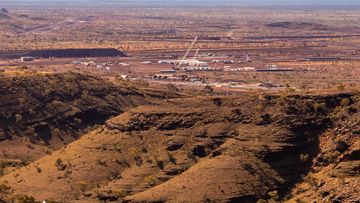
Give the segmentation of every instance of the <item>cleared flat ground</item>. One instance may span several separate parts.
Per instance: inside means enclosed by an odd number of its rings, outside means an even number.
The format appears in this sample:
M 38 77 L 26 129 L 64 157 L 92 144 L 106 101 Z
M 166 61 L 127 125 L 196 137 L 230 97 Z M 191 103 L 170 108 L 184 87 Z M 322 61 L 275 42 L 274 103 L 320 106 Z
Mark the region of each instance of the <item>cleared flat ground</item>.
M 265 83 L 269 82 L 283 87 L 287 86 L 299 91 L 315 91 L 336 90 L 340 88 L 355 89 L 359 86 L 360 38 L 359 13 L 357 9 L 290 9 L 202 8 L 143 8 L 101 9 L 93 10 L 88 8 L 58 9 L 29 10 L 16 8 L 4 13 L 0 19 L 0 53 L 4 55 L 25 50 L 81 48 L 113 48 L 125 53 L 128 57 L 124 58 L 116 57 L 90 57 L 55 59 L 40 59 L 30 63 L 23 63 L 3 57 L 0 61 L 0 68 L 13 71 L 26 66 L 29 71 L 58 72 L 74 71 L 106 77 L 113 77 L 117 75 L 130 75 L 134 78 L 148 79 L 161 70 L 172 68 L 170 64 L 158 64 L 158 60 L 177 59 L 183 56 L 192 39 L 196 36 L 200 37 L 188 57 L 193 57 L 196 48 L 200 48 L 198 60 L 207 61 L 210 66 L 220 68 L 227 66 L 231 69 L 246 67 L 264 68 L 268 64 L 274 64 L 281 68 L 295 68 L 293 73 L 267 73 L 226 71 L 222 72 L 201 72 L 187 73 L 181 72 L 177 74 L 206 78 L 209 84 L 235 82 L 239 85 Z M 108 70 L 80 65 L 74 65 L 72 61 L 93 62 L 97 64 L 111 62 Z M 235 60 L 235 64 L 210 63 L 217 59 Z M 245 55 L 249 55 L 253 62 L 244 64 L 238 62 L 245 60 Z M 143 65 L 142 61 L 151 61 L 152 65 Z M 174 81 L 161 81 L 168 84 Z M 316 60 L 306 60 L 314 57 Z M 118 63 L 130 64 L 125 66 Z

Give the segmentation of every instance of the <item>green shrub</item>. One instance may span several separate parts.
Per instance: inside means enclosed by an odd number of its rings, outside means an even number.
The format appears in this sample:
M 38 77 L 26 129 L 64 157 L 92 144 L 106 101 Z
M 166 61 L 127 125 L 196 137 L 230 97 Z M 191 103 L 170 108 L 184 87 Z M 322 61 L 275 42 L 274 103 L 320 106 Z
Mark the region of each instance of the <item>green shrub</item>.
M 346 107 L 350 105 L 351 104 L 351 100 L 348 98 L 343 98 L 340 103 L 342 107 Z
M 64 162 L 60 159 L 57 159 L 55 165 L 59 171 L 62 171 L 66 169 L 67 167 L 67 165 L 63 163 Z
M 307 162 L 309 159 L 309 155 L 307 154 L 301 154 L 300 156 L 300 160 L 304 162 Z
M 211 85 L 206 85 L 204 88 L 205 93 L 210 94 L 212 94 L 214 91 L 213 87 L 209 86 Z
M 326 103 L 322 102 L 320 103 L 315 103 L 313 106 L 313 108 L 316 114 L 323 113 L 325 113 L 326 109 L 327 111 L 327 107 Z
M 223 103 L 221 99 L 222 98 L 217 98 L 213 99 L 213 102 L 215 106 L 220 107 Z
M 178 89 L 174 84 L 170 83 L 166 85 L 167 89 L 171 91 L 178 92 L 179 91 L 179 87 Z
M 259 113 L 263 113 L 265 110 L 265 106 L 261 103 L 255 106 L 255 110 Z
M 304 180 L 304 182 L 308 184 L 312 187 L 317 187 L 317 179 L 309 175 L 310 176 L 307 176 Z
M 84 181 L 79 181 L 78 184 L 81 191 L 84 192 L 86 191 L 88 187 L 88 183 Z
M 339 91 L 344 91 L 345 89 L 345 85 L 342 84 L 337 87 Z
M 279 197 L 278 192 L 279 191 L 276 190 L 268 192 L 268 194 L 270 198 L 270 199 L 275 201 L 279 200 Z
M 112 194 L 118 198 L 123 198 L 127 195 L 127 191 L 123 189 L 113 189 L 111 190 L 111 194 Z
M 11 191 L 11 187 L 7 185 L 6 181 L 5 183 L 0 183 L 0 194 L 9 194 Z
M 340 152 L 336 151 L 331 151 L 333 152 L 328 152 L 324 154 L 323 158 L 324 162 L 329 164 L 334 163 L 336 162 L 337 158 L 341 155 Z
M 150 186 L 154 186 L 156 182 L 156 178 L 150 175 L 148 177 L 147 175 L 144 179 L 145 184 Z
M 12 202 L 15 203 L 41 203 L 38 201 L 36 201 L 34 197 L 32 197 L 25 195 L 16 195 L 18 196 L 14 197 Z

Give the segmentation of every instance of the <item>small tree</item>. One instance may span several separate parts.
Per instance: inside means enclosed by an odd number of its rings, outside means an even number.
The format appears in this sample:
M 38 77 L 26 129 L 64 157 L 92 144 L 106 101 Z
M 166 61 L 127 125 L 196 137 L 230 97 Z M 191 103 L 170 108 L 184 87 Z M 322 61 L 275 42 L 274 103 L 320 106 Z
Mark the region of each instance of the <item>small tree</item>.
M 323 113 L 326 111 L 326 103 L 322 102 L 323 103 L 315 103 L 313 107 L 316 114 Z
M 345 98 L 343 99 L 342 99 L 340 103 L 342 107 L 346 107 L 350 105 L 351 103 L 351 102 L 349 98 Z
M 208 94 L 212 94 L 214 91 L 213 87 L 212 87 L 208 85 L 207 84 L 204 88 L 204 91 Z
M 339 91 L 344 91 L 345 89 L 345 85 L 342 84 L 337 87 Z
M 170 83 L 166 85 L 167 89 L 171 91 L 178 92 L 179 90 L 174 84 Z
M 218 108 L 219 107 L 222 105 L 222 101 L 221 98 L 217 98 L 213 99 L 214 106 L 215 104 Z
M 261 103 L 255 106 L 255 110 L 259 113 L 263 113 L 265 111 L 265 107 L 264 104 Z

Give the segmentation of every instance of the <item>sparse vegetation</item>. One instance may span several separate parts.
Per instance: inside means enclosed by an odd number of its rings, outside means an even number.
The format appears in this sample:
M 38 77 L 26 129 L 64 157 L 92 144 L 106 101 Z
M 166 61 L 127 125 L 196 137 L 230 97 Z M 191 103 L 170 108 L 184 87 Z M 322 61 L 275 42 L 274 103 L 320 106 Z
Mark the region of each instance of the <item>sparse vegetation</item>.
M 122 8 L 120 12 L 115 9 L 91 9 L 83 4 L 81 9 L 26 9 L 2 10 L 0 16 L 0 105 L 0 182 L 0 201 L 34 203 L 37 199 L 56 198 L 63 202 L 158 202 L 220 202 L 245 201 L 262 203 L 327 201 L 332 202 L 352 202 L 356 193 L 359 149 L 358 142 L 360 113 L 359 98 L 360 74 L 356 67 L 360 66 L 358 45 L 360 41 L 356 24 L 360 19 L 357 9 L 331 10 L 293 9 L 278 10 L 235 8 L 150 8 L 134 9 Z M 40 58 L 27 62 L 12 59 L 28 53 L 54 53 L 53 49 L 76 48 L 101 48 L 115 52 L 126 51 L 127 57 L 56 58 Z M 180 59 L 196 34 L 198 38 L 189 56 L 208 63 L 210 67 L 224 67 L 224 71 L 176 71 L 173 76 L 167 75 L 159 81 L 159 72 L 177 64 L 158 64 L 157 60 Z M 265 73 L 258 70 L 264 67 L 290 68 L 288 71 L 269 70 Z M 193 56 L 193 49 L 199 49 L 200 54 Z M 17 193 L 30 195 L 20 195 L 13 199 Z
M 278 191 L 275 190 L 273 191 L 268 192 L 268 194 L 270 198 L 271 201 L 278 201 L 279 199 Z
M 329 152 L 328 152 L 323 155 L 323 159 L 325 164 L 330 164 L 335 163 L 337 159 L 340 155 L 340 152 L 336 151 L 331 151 Z
M 326 103 L 322 102 L 318 103 L 315 103 L 313 106 L 313 108 L 316 114 L 322 114 L 326 112 L 327 108 L 327 107 Z
M 168 151 L 168 156 L 171 163 L 176 164 L 176 158 L 169 152 Z
M 25 195 L 18 195 L 14 197 L 13 200 L 14 203 L 40 203 L 40 201 L 36 201 L 34 197 L 32 197 Z
M 255 106 L 255 110 L 259 113 L 263 113 L 265 110 L 265 106 L 261 103 Z
M 179 87 L 178 89 L 174 84 L 170 83 L 166 85 L 167 89 L 171 91 L 178 92 L 179 91 Z
M 134 157 L 139 155 L 139 150 L 138 149 L 133 147 L 134 148 L 130 148 L 129 151 L 130 155 Z
M 351 100 L 349 98 L 346 98 L 342 99 L 340 103 L 342 107 L 347 107 L 351 104 Z
M 209 86 L 211 85 L 206 85 L 204 88 L 204 92 L 207 94 L 212 94 L 214 91 L 213 87 Z
M 55 165 L 59 171 L 64 171 L 67 167 L 67 165 L 63 163 L 64 162 L 60 159 L 57 159 L 55 163 Z
M 317 188 L 318 183 L 317 179 L 311 176 L 311 174 L 307 176 L 306 176 L 304 180 L 304 181 L 312 187 L 315 188 Z
M 301 154 L 300 156 L 300 160 L 303 162 L 305 162 L 309 161 L 309 155 L 307 154 Z
M 37 165 L 35 166 L 38 173 L 41 173 L 42 171 L 42 169 Z
M 214 101 L 213 102 L 215 106 L 220 107 L 222 105 L 222 101 L 221 98 L 216 98 L 212 100 Z
M 81 192 L 85 192 L 88 188 L 88 183 L 85 181 L 80 181 L 76 183 L 78 184 L 81 191 Z
M 154 186 L 156 183 L 156 178 L 150 175 L 149 175 L 145 177 L 144 180 L 145 184 L 149 186 Z
M 339 91 L 344 91 L 345 89 L 345 85 L 343 84 L 339 85 L 337 87 Z
M 127 191 L 123 189 L 112 189 L 111 192 L 111 194 L 115 195 L 118 199 L 125 197 L 127 195 Z
M 4 183 L 0 183 L 0 195 L 3 194 L 9 194 L 11 192 L 11 188 L 6 182 Z

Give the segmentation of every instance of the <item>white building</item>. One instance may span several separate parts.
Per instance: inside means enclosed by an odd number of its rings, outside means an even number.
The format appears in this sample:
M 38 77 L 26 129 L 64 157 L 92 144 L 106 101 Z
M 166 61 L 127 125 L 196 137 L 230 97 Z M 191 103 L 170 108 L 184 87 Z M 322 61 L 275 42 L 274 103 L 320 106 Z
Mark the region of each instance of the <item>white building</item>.
M 119 63 L 117 64 L 124 67 L 129 66 L 130 66 L 130 64 L 124 63 Z
M 19 59 L 23 62 L 29 62 L 34 61 L 34 57 L 24 56 L 26 57 L 22 57 Z

